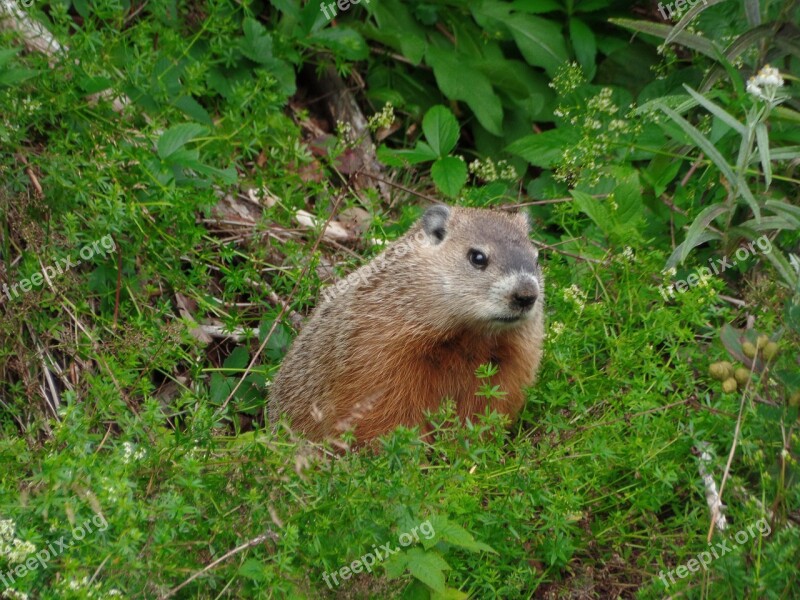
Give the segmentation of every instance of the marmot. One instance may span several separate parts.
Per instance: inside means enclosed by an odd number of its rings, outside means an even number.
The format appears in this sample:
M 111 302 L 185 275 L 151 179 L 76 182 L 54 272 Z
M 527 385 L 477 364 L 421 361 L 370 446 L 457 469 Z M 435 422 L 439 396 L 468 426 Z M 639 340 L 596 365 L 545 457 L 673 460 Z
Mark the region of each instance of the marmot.
M 286 412 L 292 427 L 313 440 L 335 437 L 352 427 L 359 444 L 400 426 L 424 425 L 425 410 L 435 410 L 445 397 L 454 399 L 461 420 L 483 412 L 488 405 L 514 420 L 524 404 L 523 386 L 534 383 L 542 354 L 544 307 L 544 286 L 537 251 L 529 239 L 530 225 L 526 215 L 480 209 L 434 205 L 401 237 L 376 258 L 322 293 L 325 298 L 318 306 L 289 351 L 270 389 L 270 419 Z M 500 371 L 491 379 L 506 395 L 491 400 L 475 395 L 479 385 L 475 372 L 479 365 L 492 362 Z

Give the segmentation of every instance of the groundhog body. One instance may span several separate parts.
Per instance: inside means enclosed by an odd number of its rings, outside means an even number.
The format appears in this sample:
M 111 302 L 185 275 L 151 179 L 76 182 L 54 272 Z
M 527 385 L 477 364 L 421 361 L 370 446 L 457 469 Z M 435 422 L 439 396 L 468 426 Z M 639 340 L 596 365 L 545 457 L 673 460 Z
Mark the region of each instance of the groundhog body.
M 435 410 L 443 399 L 452 397 L 462 420 L 484 411 L 488 405 L 514 419 L 524 404 L 523 387 L 534 383 L 541 357 L 543 330 L 544 286 L 536 250 L 529 239 L 529 224 L 525 215 L 440 205 L 432 206 L 408 232 L 374 260 L 324 292 L 322 300 L 286 356 L 271 389 L 270 415 L 288 414 L 292 427 L 315 440 L 336 436 L 352 428 L 360 443 L 388 432 L 398 426 L 425 425 L 424 411 Z M 490 382 L 506 393 L 503 397 L 491 399 L 475 395 L 480 384 L 474 372 L 480 365 L 491 362 L 500 368 Z

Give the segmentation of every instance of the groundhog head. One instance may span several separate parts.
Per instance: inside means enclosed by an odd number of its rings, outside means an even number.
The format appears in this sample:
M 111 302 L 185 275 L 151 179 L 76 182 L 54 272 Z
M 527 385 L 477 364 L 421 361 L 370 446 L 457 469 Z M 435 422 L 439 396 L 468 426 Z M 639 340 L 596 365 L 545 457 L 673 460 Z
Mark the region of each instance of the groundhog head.
M 440 304 L 439 321 L 451 326 L 469 325 L 495 330 L 507 329 L 521 325 L 542 311 L 544 289 L 541 271 L 538 262 L 538 252 L 529 239 L 530 224 L 525 214 L 435 205 L 427 210 L 421 220 L 421 230 L 427 241 L 422 251 L 429 259 L 424 262 L 433 269 L 429 283 L 433 296 L 448 298 L 446 302 Z

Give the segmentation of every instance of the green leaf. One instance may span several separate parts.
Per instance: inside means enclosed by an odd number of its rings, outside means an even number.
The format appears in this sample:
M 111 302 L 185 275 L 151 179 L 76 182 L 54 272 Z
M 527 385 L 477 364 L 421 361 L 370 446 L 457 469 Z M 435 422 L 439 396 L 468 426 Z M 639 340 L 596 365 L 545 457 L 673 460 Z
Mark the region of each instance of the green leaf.
M 173 103 L 173 105 L 195 121 L 202 123 L 208 126 L 213 126 L 213 122 L 210 116 L 203 106 L 192 97 L 187 95 L 185 95 L 176 99 Z
M 406 567 L 413 576 L 421 581 L 438 593 L 443 593 L 445 590 L 445 579 L 444 570 L 451 570 L 449 565 L 439 553 L 433 550 L 426 551 L 415 547 L 407 551 L 407 562 Z
M 746 127 L 721 107 L 710 100 L 687 85 L 684 84 L 684 87 L 695 100 L 722 121 L 741 135 L 746 134 Z
M 403 167 L 429 161 L 437 160 L 438 156 L 428 144 L 424 142 L 418 142 L 414 149 L 403 149 L 395 150 L 383 145 L 378 149 L 377 154 L 378 159 L 384 164 L 388 166 Z
M 335 28 L 327 28 L 317 32 L 307 38 L 310 42 L 319 44 L 333 51 L 337 55 L 347 60 L 363 60 L 367 58 L 369 54 L 369 50 L 365 41 L 361 35 L 353 29 L 346 27 L 337 27 Z
M 436 186 L 442 193 L 450 197 L 455 197 L 462 189 L 467 179 L 467 167 L 464 161 L 460 158 L 452 156 L 447 156 L 437 160 L 432 166 L 431 171 L 431 175 Z
M 430 524 L 435 533 L 434 537 L 428 540 L 422 540 L 423 547 L 427 549 L 433 546 L 440 541 L 445 541 L 455 546 L 460 547 L 473 552 L 484 551 L 496 554 L 498 553 L 490 546 L 486 544 L 475 540 L 471 533 L 442 515 L 432 515 L 429 519 Z
M 603 233 L 608 234 L 611 230 L 613 226 L 613 222 L 609 214 L 608 210 L 601 201 L 584 192 L 577 190 L 569 190 L 580 210 L 590 217 Z
M 1 67 L 10 62 L 12 58 L 16 56 L 20 51 L 16 49 L 7 49 L 5 50 L 0 50 L 0 67 Z
M 510 15 L 504 20 L 504 24 L 508 27 L 522 55 L 530 65 L 543 67 L 552 76 L 560 65 L 568 60 L 568 54 L 560 26 L 553 22 L 536 16 L 515 13 Z
M 680 256 L 680 263 L 684 261 L 690 251 L 700 243 L 701 235 L 706 232 L 707 228 L 713 220 L 729 211 L 728 205 L 719 203 L 707 207 L 698 215 L 688 229 L 686 237 L 683 243 L 681 244 L 682 248 Z
M 800 207 L 786 203 L 786 202 L 775 200 L 767 200 L 765 203 L 765 207 L 777 214 L 779 213 L 798 221 L 800 221 Z
M 768 189 L 771 183 L 772 175 L 768 133 L 765 123 L 761 122 L 756 125 L 755 132 L 757 145 L 762 167 L 764 173 L 766 189 Z
M 683 15 L 677 24 L 673 27 L 665 41 L 665 43 L 670 43 L 675 40 L 678 35 L 683 31 L 694 18 L 698 14 L 710 6 L 716 4 L 726 1 L 727 0 L 703 0 L 702 4 L 698 2 L 695 5 L 691 6 L 687 12 Z M 659 8 L 661 8 L 661 4 L 659 4 Z
M 273 55 L 272 51 L 273 45 L 272 37 L 258 21 L 251 17 L 245 17 L 243 25 L 244 38 L 240 40 L 239 48 L 243 55 L 252 60 L 259 63 L 266 63 L 273 59 Z
M 470 595 L 455 588 L 446 587 L 443 592 L 432 591 L 429 596 L 430 600 L 466 600 L 470 597 Z
M 506 151 L 524 159 L 533 165 L 543 168 L 551 168 L 561 160 L 565 149 L 577 143 L 579 136 L 578 132 L 573 128 L 564 127 L 550 130 L 537 134 L 528 135 L 517 140 L 506 147 Z
M 433 151 L 439 157 L 443 157 L 450 153 L 456 145 L 460 134 L 460 129 L 457 120 L 450 110 L 444 106 L 437 105 L 428 110 L 422 122 L 422 127 L 425 137 Z
M 680 258 L 685 246 L 685 241 L 675 248 L 666 262 L 665 268 L 675 267 L 680 262 Z M 707 231 L 702 233 L 696 241 L 695 246 L 713 240 L 720 240 L 721 238 L 720 234 L 712 231 Z
M 655 105 L 669 116 L 698 146 L 717 167 L 739 193 L 744 197 L 757 219 L 760 218 L 760 210 L 756 201 L 745 182 L 735 175 L 732 169 L 712 143 L 697 129 L 677 113 L 662 103 L 656 101 Z
M 248 579 L 255 581 L 265 581 L 267 570 L 262 562 L 253 558 L 249 558 L 242 563 L 238 570 L 238 574 Z
M 426 60 L 433 70 L 436 81 L 443 94 L 449 99 L 463 101 L 469 106 L 482 126 L 491 133 L 498 136 L 503 135 L 503 107 L 500 99 L 495 92 L 488 78 L 477 70 L 467 69 L 454 52 L 437 48 L 430 46 L 426 52 Z
M 249 354 L 246 348 L 238 345 L 223 362 L 223 369 L 240 370 L 245 368 L 249 361 Z
M 651 35 L 664 39 L 668 38 L 673 29 L 672 26 L 656 23 L 626 19 L 613 18 L 608 21 L 627 29 Z M 688 33 L 684 31 L 674 36 L 674 41 L 686 47 L 700 52 L 716 61 L 719 56 L 719 52 L 714 44 L 709 40 L 698 35 Z
M 780 148 L 774 148 L 770 150 L 771 160 L 794 160 L 800 157 L 800 146 L 788 146 Z
M 184 146 L 188 142 L 204 134 L 207 130 L 205 127 L 196 123 L 182 123 L 169 128 L 160 137 L 157 144 L 158 155 L 163 159 L 169 157 Z
M 18 68 L 9 69 L 0 71 L 0 86 L 10 86 L 21 82 L 31 78 L 37 75 L 40 71 Z
M 626 231 L 636 227 L 639 221 L 644 215 L 641 185 L 637 169 L 614 168 L 616 183 L 614 190 L 614 198 L 618 208 L 613 213 L 612 220 Z
M 570 18 L 569 23 L 570 39 L 577 59 L 589 81 L 593 79 L 596 69 L 596 62 L 595 62 L 597 51 L 595 36 L 590 27 L 583 21 L 577 18 Z

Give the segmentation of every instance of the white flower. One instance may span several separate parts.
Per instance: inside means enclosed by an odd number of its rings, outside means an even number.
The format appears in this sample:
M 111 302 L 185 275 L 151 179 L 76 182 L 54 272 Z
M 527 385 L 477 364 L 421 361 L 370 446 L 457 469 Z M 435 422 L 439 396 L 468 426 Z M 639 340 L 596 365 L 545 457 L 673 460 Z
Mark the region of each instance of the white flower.
M 128 441 L 123 442 L 123 462 L 127 464 L 131 462 L 131 460 L 137 461 L 143 459 L 147 452 L 143 449 L 136 449 L 136 446 L 132 443 Z
M 617 262 L 625 262 L 630 263 L 635 262 L 635 255 L 633 250 L 630 246 L 626 246 L 620 254 L 616 258 Z
M 784 99 L 779 97 L 777 93 L 778 89 L 784 86 L 784 81 L 778 69 L 771 67 L 767 64 L 754 76 L 749 78 L 746 88 L 748 93 L 757 98 L 769 102 L 781 101 Z
M 5 520 L 0 520 L 0 541 L 9 541 L 14 538 L 15 525 L 14 521 L 10 519 Z
M 395 120 L 394 108 L 391 102 L 387 102 L 380 113 L 376 113 L 369 118 L 368 125 L 371 130 L 375 131 L 381 129 L 389 128 L 393 124 Z
M 584 308 L 587 295 L 576 285 L 574 284 L 563 290 L 563 296 L 564 300 L 573 302 L 578 309 L 578 312 L 582 312 Z
M 12 542 L 13 546 L 7 554 L 9 563 L 23 563 L 27 557 L 36 551 L 36 547 L 30 542 L 20 540 L 15 538 Z

